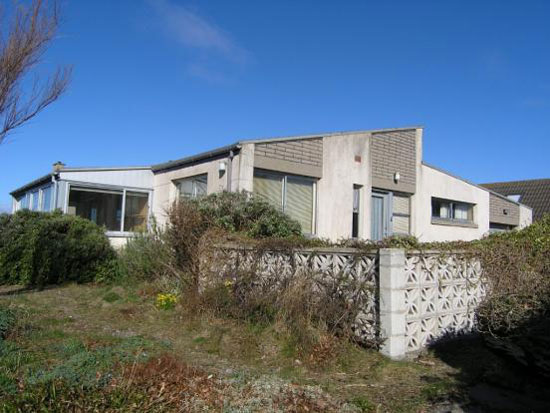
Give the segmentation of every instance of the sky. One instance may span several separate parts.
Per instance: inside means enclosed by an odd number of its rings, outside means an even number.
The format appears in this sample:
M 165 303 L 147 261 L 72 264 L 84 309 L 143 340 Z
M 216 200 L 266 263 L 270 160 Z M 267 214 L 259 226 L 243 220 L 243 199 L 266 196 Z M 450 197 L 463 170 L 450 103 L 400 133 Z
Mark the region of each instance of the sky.
M 35 72 L 44 77 L 59 65 L 73 65 L 73 80 L 65 95 L 0 145 L 0 210 L 11 209 L 10 191 L 51 171 L 51 165 L 59 160 L 71 166 L 148 165 L 176 159 L 245 139 L 350 130 L 360 130 L 422 125 L 424 129 L 424 160 L 476 183 L 550 177 L 550 0 L 422 1 L 260 1 L 106 0 L 86 1 L 66 0 L 61 2 L 63 20 L 58 35 Z

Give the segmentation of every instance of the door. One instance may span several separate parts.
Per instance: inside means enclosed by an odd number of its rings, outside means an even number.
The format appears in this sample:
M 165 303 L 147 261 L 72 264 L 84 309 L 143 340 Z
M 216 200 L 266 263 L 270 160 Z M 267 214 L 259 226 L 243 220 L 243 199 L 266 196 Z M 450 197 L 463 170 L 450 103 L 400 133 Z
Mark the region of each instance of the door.
M 390 195 L 386 193 L 380 193 L 372 192 L 371 213 L 371 240 L 378 241 L 390 235 L 389 208 Z

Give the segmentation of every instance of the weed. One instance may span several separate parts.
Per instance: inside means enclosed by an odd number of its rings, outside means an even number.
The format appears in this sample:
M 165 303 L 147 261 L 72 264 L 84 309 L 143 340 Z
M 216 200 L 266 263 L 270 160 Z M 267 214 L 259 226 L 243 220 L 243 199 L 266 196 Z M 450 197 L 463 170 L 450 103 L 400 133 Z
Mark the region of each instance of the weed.
M 121 300 L 122 297 L 120 295 L 113 291 L 111 291 L 109 292 L 103 296 L 103 300 L 107 302 L 108 303 L 113 303 L 117 301 Z
M 367 398 L 360 396 L 352 399 L 351 402 L 354 405 L 359 408 L 361 412 L 369 412 L 374 410 L 374 406 Z

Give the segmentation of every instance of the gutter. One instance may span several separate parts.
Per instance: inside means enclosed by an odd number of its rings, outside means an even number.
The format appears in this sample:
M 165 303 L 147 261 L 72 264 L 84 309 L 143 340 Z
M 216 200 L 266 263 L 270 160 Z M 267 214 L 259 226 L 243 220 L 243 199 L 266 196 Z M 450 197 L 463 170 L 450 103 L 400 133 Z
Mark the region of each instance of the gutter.
M 234 144 L 230 145 L 202 153 L 177 160 L 167 162 L 151 166 L 151 170 L 155 173 L 160 172 L 164 172 L 168 170 L 179 168 L 186 165 L 203 161 L 210 159 L 215 159 L 221 157 L 226 154 L 229 155 L 233 152 L 240 150 L 241 146 L 239 142 Z

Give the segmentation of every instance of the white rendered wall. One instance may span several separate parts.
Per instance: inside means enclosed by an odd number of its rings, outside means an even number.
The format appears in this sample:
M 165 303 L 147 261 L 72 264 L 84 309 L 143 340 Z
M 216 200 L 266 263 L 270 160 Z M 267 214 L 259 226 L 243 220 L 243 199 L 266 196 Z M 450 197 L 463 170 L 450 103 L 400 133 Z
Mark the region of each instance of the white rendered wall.
M 362 185 L 360 207 L 359 238 L 370 238 L 370 211 L 371 187 L 369 133 L 355 134 L 331 136 L 323 138 L 323 167 L 322 178 L 318 181 L 317 192 L 317 215 L 316 219 L 317 235 L 322 238 L 328 238 L 335 241 L 341 238 L 350 238 L 352 227 L 353 199 L 353 184 Z M 360 162 L 356 160 L 356 156 L 361 158 Z
M 66 181 L 72 181 L 89 183 L 94 184 L 118 186 L 130 188 L 134 188 L 151 189 L 153 185 L 153 172 L 149 169 L 130 169 L 128 170 L 70 170 L 66 171 L 62 170 L 60 173 L 60 179 Z
M 525 228 L 526 227 L 532 224 L 532 209 L 526 205 L 520 204 L 519 207 L 519 229 Z
M 417 192 L 412 198 L 414 215 L 410 218 L 414 221 L 414 235 L 421 241 L 425 242 L 436 241 L 448 241 L 463 240 L 467 241 L 482 238 L 489 230 L 489 192 L 426 165 L 421 165 L 418 179 Z M 431 197 L 447 199 L 475 204 L 474 211 L 474 220 L 476 228 L 435 224 L 431 223 Z

